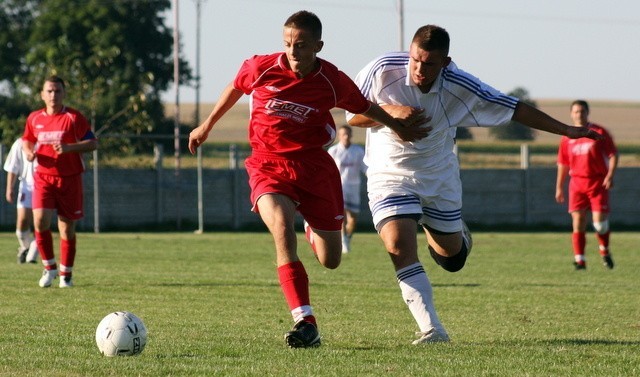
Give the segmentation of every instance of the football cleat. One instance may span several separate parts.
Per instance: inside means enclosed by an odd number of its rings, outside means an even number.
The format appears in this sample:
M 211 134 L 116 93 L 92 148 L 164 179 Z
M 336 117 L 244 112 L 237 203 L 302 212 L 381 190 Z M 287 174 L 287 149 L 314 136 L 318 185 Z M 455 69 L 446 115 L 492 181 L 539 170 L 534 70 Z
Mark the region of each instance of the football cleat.
M 412 342 L 413 345 L 433 343 L 442 342 L 449 342 L 449 337 L 444 330 L 439 331 L 433 328 L 425 332 L 416 332 L 417 339 Z
M 29 250 L 30 249 L 24 249 L 18 248 L 17 256 L 17 260 L 18 264 L 24 264 L 26 261 L 26 257 Z
M 291 348 L 301 348 L 316 347 L 321 345 L 321 339 L 319 334 L 315 325 L 307 321 L 301 320 L 294 325 L 293 329 L 285 334 L 285 343 Z
M 584 262 L 573 262 L 575 270 L 586 270 L 586 263 Z
M 614 263 L 612 258 L 610 254 L 608 254 L 602 257 L 602 258 L 604 266 L 608 268 L 609 269 L 613 269 L 614 267 Z
M 61 288 L 70 288 L 74 286 L 71 276 L 62 276 L 60 277 L 59 286 Z
M 39 286 L 45 288 L 49 287 L 52 285 L 53 281 L 57 276 L 58 274 L 58 270 L 46 270 L 46 268 L 43 272 L 42 276 L 39 281 Z

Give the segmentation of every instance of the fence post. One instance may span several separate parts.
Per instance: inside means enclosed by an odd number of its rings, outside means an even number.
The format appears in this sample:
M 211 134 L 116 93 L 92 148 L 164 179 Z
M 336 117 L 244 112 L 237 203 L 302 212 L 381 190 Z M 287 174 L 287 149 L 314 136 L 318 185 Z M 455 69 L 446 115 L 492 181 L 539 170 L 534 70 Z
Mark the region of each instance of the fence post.
M 530 152 L 528 144 L 521 144 L 520 148 L 521 166 L 523 177 L 523 221 L 527 226 L 530 222 L 530 201 L 531 195 L 530 170 L 529 172 L 530 164 Z
M 162 144 L 154 143 L 154 163 L 156 171 L 156 220 L 158 225 L 162 224 L 163 218 L 162 204 L 163 192 L 163 166 L 164 148 Z

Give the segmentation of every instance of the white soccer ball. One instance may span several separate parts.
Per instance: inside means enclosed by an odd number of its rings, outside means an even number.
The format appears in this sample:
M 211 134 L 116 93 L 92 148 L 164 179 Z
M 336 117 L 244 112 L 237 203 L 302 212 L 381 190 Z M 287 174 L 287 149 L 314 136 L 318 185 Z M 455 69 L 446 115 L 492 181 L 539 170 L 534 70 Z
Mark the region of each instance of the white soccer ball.
M 96 342 L 99 349 L 102 354 L 109 357 L 118 356 L 130 356 L 139 354 L 144 350 L 147 340 L 147 330 L 141 319 L 132 313 L 124 311 L 110 313 L 102 319 L 96 330 Z

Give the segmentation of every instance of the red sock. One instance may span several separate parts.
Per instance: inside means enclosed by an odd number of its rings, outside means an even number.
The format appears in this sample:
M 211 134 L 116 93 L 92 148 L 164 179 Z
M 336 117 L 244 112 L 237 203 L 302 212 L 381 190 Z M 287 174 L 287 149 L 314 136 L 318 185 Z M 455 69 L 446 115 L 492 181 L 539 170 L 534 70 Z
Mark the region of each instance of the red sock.
M 309 293 L 309 285 L 308 276 L 302 262 L 297 261 L 278 267 L 278 275 L 281 288 L 283 292 L 289 308 L 296 321 L 300 319 L 296 317 L 302 318 L 306 321 L 316 324 L 315 318 L 311 312 Z
M 75 258 L 76 252 L 76 238 L 67 240 L 61 238 L 60 243 L 60 259 L 61 263 L 60 274 L 62 276 L 71 276 Z
M 580 260 L 584 262 L 584 257 L 586 242 L 586 237 L 585 232 L 574 232 L 572 235 L 572 241 L 573 247 L 574 257 L 576 257 L 576 261 Z
M 603 234 L 596 233 L 597 238 L 600 246 L 599 251 L 601 256 L 605 256 L 608 255 L 610 230 L 607 233 Z
M 53 270 L 57 269 L 57 265 L 56 265 L 53 247 L 53 241 L 52 234 L 50 230 L 40 232 L 36 231 L 35 233 L 36 241 L 38 247 L 39 253 L 44 265 L 46 270 Z

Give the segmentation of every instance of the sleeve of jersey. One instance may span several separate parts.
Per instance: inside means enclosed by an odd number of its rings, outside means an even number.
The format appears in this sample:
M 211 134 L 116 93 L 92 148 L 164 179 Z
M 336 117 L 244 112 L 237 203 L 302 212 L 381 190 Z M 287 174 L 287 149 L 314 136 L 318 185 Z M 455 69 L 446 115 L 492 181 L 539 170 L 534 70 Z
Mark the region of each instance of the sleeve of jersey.
M 461 70 L 455 68 L 443 70 L 443 75 L 448 88 L 454 99 L 449 104 L 449 111 L 460 111 L 464 112 L 466 108 L 470 116 L 462 123 L 458 126 L 468 127 L 471 126 L 488 127 L 504 125 L 510 122 L 519 99 L 505 94 L 484 83 L 477 78 Z
M 250 94 L 253 90 L 252 86 L 255 81 L 255 75 L 257 63 L 256 62 L 256 56 L 252 57 L 252 58 L 245 60 L 239 69 L 233 82 L 234 88 L 241 91 L 246 94 Z
M 370 105 L 369 101 L 365 98 L 356 84 L 345 74 L 340 70 L 338 74 L 339 86 L 339 91 L 337 101 L 337 107 L 347 110 L 349 112 L 357 114 L 364 113 L 369 109 Z
M 17 175 L 22 171 L 22 160 L 21 155 L 22 151 L 21 148 L 21 144 L 16 141 L 11 147 L 4 165 L 4 170 L 10 173 Z
M 610 133 L 608 132 L 603 128 L 604 142 L 604 148 L 605 154 L 609 157 L 614 155 L 618 153 L 617 148 Z
M 358 88 L 361 93 L 365 96 L 365 98 L 375 103 L 376 101 L 372 97 L 372 93 L 375 91 L 370 88 L 366 90 L 365 86 L 368 82 L 376 81 L 370 78 L 370 81 L 364 79 L 370 76 L 370 69 L 373 63 L 370 63 L 362 69 L 356 76 L 354 82 Z M 345 114 L 347 122 L 357 114 L 353 112 L 347 110 Z
M 75 125 L 76 124 L 75 130 L 76 136 L 75 134 L 77 140 L 95 140 L 96 138 L 91 129 L 88 121 L 79 111 L 76 115 Z

